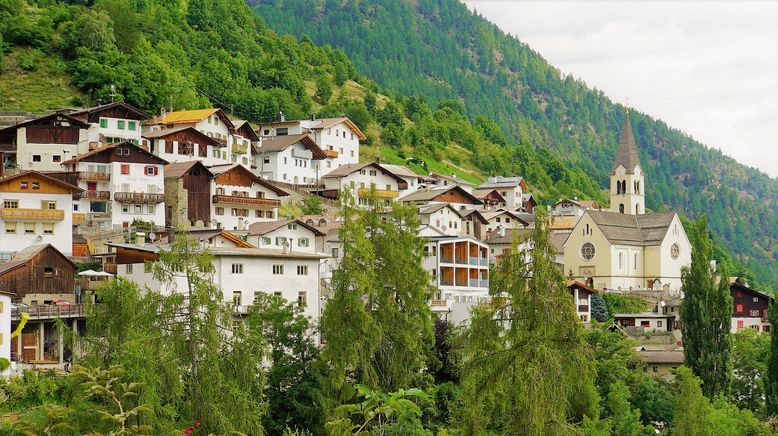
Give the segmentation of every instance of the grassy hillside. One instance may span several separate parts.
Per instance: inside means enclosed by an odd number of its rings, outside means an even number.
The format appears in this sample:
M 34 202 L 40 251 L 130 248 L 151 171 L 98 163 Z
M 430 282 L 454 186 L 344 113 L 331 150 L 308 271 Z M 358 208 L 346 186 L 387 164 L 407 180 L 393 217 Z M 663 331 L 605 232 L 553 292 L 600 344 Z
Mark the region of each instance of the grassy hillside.
M 38 113 L 79 104 L 83 95 L 71 85 L 69 76 L 64 70 L 64 65 L 61 61 L 43 56 L 42 52 L 32 49 L 25 48 L 13 50 L 4 57 L 4 64 L 0 78 L 0 110 L 21 110 Z
M 623 123 L 624 110 L 603 94 L 570 76 L 564 76 L 531 48 L 505 33 L 455 0 L 406 0 L 391 2 L 348 0 L 333 2 L 322 0 L 249 0 L 256 12 L 274 29 L 344 50 L 361 72 L 391 91 L 408 95 L 419 95 L 432 105 L 440 99 L 454 98 L 464 103 L 469 118 L 485 116 L 496 121 L 511 143 L 530 147 L 541 154 L 546 149 L 567 168 L 580 169 L 601 188 L 606 187 L 620 127 Z M 631 116 L 647 177 L 647 206 L 654 210 L 675 210 L 692 217 L 707 213 L 712 229 L 740 260 L 766 281 L 778 281 L 778 181 L 704 146 L 685 134 L 645 114 L 632 112 Z M 532 182 L 533 175 L 523 174 Z

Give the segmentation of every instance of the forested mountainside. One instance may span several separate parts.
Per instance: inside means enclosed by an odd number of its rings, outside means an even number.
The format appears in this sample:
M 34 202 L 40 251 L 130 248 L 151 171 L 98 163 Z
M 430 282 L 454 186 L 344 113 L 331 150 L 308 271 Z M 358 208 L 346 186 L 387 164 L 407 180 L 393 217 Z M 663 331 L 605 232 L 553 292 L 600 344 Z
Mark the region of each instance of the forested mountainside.
M 409 0 L 386 2 L 355 0 L 248 0 L 273 30 L 301 37 L 305 34 L 318 44 L 328 44 L 345 51 L 361 72 L 384 87 L 399 93 L 421 96 L 429 102 L 444 98 L 457 98 L 464 103 L 469 117 L 485 116 L 496 121 L 510 140 L 539 151 L 549 150 L 569 168 L 582 168 L 600 187 L 607 187 L 618 131 L 623 122 L 624 110 L 601 92 L 568 75 L 564 76 L 538 53 L 478 15 L 456 0 Z M 686 134 L 644 114 L 632 112 L 632 122 L 647 176 L 647 206 L 654 210 L 676 210 L 692 217 L 706 212 L 712 229 L 755 273 L 772 281 L 778 279 L 776 253 L 778 240 L 778 181 L 704 146 Z

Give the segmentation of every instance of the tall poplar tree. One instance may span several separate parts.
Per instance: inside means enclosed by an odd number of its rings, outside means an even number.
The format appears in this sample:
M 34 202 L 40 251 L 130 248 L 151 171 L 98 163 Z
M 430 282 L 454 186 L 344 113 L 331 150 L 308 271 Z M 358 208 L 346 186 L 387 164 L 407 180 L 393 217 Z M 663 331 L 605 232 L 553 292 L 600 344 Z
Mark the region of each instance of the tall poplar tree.
M 330 368 L 326 384 L 331 399 L 340 404 L 354 396 L 352 384 L 359 383 L 389 392 L 408 387 L 411 380 L 424 366 L 434 343 L 432 316 L 428 304 L 432 292 L 429 274 L 422 266 L 424 240 L 416 235 L 419 222 L 415 208 L 395 205 L 389 210 L 373 195 L 365 208 L 357 208 L 350 194 L 345 189 L 341 196 L 344 224 L 339 234 L 343 245 L 343 256 L 339 268 L 334 271 L 330 296 L 321 319 L 321 333 L 325 343 L 321 356 Z
M 778 334 L 773 332 L 770 339 L 770 347 L 765 384 L 765 392 L 767 413 L 771 416 L 778 415 Z M 778 326 L 778 306 L 775 302 L 771 302 L 768 309 L 768 316 L 771 326 Z
M 732 373 L 730 353 L 731 347 L 729 335 L 733 305 L 729 287 L 729 279 L 725 267 L 720 269 L 720 281 L 716 282 L 715 272 L 711 266 L 712 250 L 710 239 L 708 234 L 706 217 L 702 216 L 693 225 L 691 234 L 692 240 L 692 258 L 690 267 L 682 269 L 682 289 L 684 293 L 684 300 L 680 310 L 684 346 L 685 364 L 703 381 L 702 391 L 708 398 L 727 393 Z
M 577 433 L 573 425 L 585 416 L 595 420 L 599 417 L 597 407 L 599 397 L 594 386 L 595 369 L 592 357 L 584 337 L 583 327 L 576 314 L 573 302 L 561 271 L 554 264 L 554 250 L 549 240 L 549 232 L 543 212 L 539 210 L 530 242 L 531 248 L 528 252 L 518 251 L 516 240 L 511 254 L 504 255 L 492 272 L 490 283 L 491 302 L 474 310 L 471 326 L 464 337 L 463 422 L 465 434 L 489 433 L 539 435 Z

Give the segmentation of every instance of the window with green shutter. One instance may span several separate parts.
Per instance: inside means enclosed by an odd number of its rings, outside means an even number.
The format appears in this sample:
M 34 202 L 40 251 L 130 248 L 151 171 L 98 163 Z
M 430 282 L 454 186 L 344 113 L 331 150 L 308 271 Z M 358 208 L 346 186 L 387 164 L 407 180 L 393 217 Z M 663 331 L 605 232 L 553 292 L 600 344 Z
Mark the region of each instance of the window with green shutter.
M 128 129 L 131 130 L 135 130 L 136 126 L 136 122 L 134 121 L 128 121 Z
M 123 120 L 118 120 L 117 123 L 117 128 L 120 129 L 124 129 L 125 125 L 125 121 Z
M 101 118 L 100 121 L 100 127 L 103 128 L 107 128 L 107 119 Z

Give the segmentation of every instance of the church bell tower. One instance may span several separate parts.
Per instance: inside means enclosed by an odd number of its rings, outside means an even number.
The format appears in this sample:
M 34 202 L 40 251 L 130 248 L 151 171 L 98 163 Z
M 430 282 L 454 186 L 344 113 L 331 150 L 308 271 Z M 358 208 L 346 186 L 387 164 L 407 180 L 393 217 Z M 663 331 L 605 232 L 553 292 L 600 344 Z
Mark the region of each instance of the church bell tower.
M 610 212 L 638 215 L 645 213 L 644 176 L 641 166 L 636 144 L 632 130 L 628 111 L 627 110 L 624 125 L 620 133 L 619 143 L 610 179 Z

